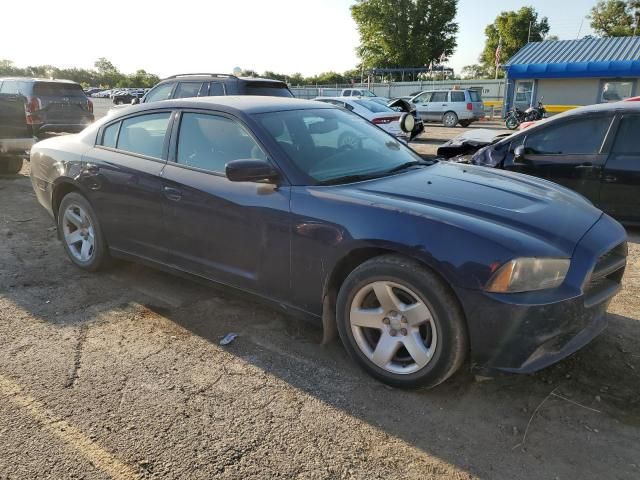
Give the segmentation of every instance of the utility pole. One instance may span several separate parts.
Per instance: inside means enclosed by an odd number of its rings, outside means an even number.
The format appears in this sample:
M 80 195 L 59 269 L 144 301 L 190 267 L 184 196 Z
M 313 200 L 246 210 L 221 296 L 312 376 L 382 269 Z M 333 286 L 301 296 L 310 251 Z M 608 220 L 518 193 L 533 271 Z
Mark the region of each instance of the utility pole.
M 528 39 L 527 43 L 531 42 L 530 41 L 531 35 L 532 21 L 530 21 L 529 26 L 528 35 Z

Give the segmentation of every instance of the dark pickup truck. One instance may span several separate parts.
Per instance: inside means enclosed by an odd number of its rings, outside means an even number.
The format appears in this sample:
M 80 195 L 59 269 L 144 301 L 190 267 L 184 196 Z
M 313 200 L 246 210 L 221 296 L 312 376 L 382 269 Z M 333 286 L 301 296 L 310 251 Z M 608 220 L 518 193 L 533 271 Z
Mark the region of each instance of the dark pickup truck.
M 0 93 L 0 173 L 15 173 L 19 172 L 22 166 L 23 158 L 27 156 L 30 149 L 36 140 L 32 133 L 32 127 L 26 123 L 25 98 L 19 94 L 6 94 Z

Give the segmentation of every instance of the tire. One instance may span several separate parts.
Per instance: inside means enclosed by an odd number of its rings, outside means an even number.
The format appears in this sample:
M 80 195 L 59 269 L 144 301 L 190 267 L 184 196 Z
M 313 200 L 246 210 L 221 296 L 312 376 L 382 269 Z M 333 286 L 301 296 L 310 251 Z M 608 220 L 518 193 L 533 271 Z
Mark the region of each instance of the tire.
M 374 258 L 354 269 L 341 286 L 337 299 L 336 312 L 338 330 L 342 341 L 350 356 L 369 374 L 386 384 L 401 388 L 431 388 L 443 382 L 460 368 L 468 352 L 468 337 L 465 320 L 461 307 L 448 286 L 433 272 L 416 261 L 397 255 L 390 254 Z
M 515 130 L 518 126 L 520 122 L 513 116 L 508 116 L 505 121 L 505 126 L 510 130 Z
M 108 264 L 110 259 L 107 246 L 96 215 L 93 209 L 85 197 L 76 192 L 70 192 L 62 199 L 58 212 L 57 222 L 59 235 L 69 259 L 78 267 L 84 270 L 92 272 L 104 268 Z
M 469 127 L 469 125 L 473 122 L 466 120 L 462 120 L 459 122 L 462 127 L 465 128 Z
M 11 156 L 13 157 L 8 157 L 0 158 L 0 174 L 15 174 L 19 173 L 22 168 L 23 164 L 23 159 L 20 157 L 15 157 Z
M 445 127 L 452 128 L 456 126 L 458 122 L 458 117 L 454 112 L 450 111 L 446 112 L 443 116 L 443 124 Z

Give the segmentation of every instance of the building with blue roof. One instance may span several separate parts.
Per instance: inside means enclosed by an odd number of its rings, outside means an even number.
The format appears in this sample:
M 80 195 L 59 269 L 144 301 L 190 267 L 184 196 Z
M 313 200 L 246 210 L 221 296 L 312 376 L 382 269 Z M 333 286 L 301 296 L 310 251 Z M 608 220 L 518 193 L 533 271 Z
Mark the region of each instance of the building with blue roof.
M 640 37 L 593 38 L 587 37 L 577 40 L 530 42 L 519 51 L 502 67 L 506 70 L 507 83 L 504 105 L 505 111 L 516 105 L 521 108 L 534 104 L 544 96 L 544 103 L 550 106 L 550 112 L 561 111 L 577 106 L 616 101 L 630 97 L 640 95 Z

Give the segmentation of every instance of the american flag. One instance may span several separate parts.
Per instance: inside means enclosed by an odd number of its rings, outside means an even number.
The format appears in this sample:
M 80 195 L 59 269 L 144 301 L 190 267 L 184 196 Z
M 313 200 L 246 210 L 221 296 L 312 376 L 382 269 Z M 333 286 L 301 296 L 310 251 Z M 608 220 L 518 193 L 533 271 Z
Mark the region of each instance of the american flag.
M 499 67 L 500 65 L 502 49 L 502 41 L 501 37 L 500 37 L 498 45 L 496 49 L 495 56 L 495 63 L 496 67 Z

